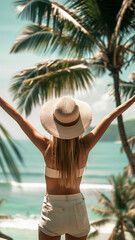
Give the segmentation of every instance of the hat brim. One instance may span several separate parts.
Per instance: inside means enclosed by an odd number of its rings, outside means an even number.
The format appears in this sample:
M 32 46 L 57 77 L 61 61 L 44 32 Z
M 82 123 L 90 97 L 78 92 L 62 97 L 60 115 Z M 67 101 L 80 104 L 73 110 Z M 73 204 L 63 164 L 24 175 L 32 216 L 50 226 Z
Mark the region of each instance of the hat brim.
M 90 106 L 86 103 L 79 100 L 74 99 L 79 108 L 80 116 L 78 122 L 72 126 L 63 126 L 58 124 L 54 119 L 53 115 L 56 105 L 60 98 L 58 98 L 50 100 L 43 105 L 40 112 L 40 120 L 42 125 L 45 129 L 48 132 L 52 135 L 58 138 L 65 139 L 71 139 L 79 136 L 85 132 L 88 128 L 89 127 L 92 120 L 92 112 Z

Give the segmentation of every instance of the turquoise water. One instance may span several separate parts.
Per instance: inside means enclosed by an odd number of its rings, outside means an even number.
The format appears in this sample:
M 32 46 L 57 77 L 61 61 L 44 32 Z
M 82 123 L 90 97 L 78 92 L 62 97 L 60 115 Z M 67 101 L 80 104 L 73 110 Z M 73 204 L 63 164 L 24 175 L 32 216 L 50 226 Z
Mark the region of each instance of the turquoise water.
M 33 240 L 37 239 L 37 231 L 38 221 L 40 214 L 43 198 L 45 193 L 44 172 L 44 162 L 43 158 L 41 154 L 30 141 L 26 140 L 16 141 L 22 153 L 24 160 L 25 166 L 18 164 L 19 169 L 21 174 L 22 181 L 20 184 L 15 182 L 8 173 L 8 182 L 4 177 L 0 170 L 0 198 L 6 198 L 6 203 L 1 206 L 0 211 L 1 214 L 9 214 L 13 216 L 13 220 L 4 220 L 0 221 L 0 230 L 8 234 L 8 233 L 16 240 L 18 239 L 18 233 L 21 237 L 19 239 L 26 239 Z M 86 169 L 83 177 L 81 186 L 81 190 L 85 197 L 90 221 L 98 219 L 99 217 L 89 209 L 89 206 L 97 205 L 97 197 L 95 191 L 97 189 L 109 195 L 110 195 L 110 186 L 108 183 L 107 179 L 111 174 L 116 175 L 121 172 L 122 174 L 123 167 L 125 167 L 128 163 L 125 155 L 120 153 L 120 144 L 112 142 L 99 142 L 91 152 L 89 156 Z M 24 234 L 20 234 L 24 231 L 22 230 L 25 229 Z

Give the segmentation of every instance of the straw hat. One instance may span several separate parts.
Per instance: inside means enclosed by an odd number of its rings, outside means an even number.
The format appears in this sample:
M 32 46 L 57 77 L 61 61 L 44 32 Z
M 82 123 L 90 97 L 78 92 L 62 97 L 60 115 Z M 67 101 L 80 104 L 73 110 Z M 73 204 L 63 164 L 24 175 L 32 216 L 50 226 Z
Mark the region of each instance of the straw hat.
M 43 105 L 40 112 L 40 119 L 43 126 L 46 130 L 48 132 L 54 136 L 58 138 L 65 139 L 71 139 L 79 136 L 87 130 L 91 122 L 92 118 L 92 114 L 90 106 L 86 103 L 72 98 L 68 96 L 64 96 L 65 97 L 50 100 Z

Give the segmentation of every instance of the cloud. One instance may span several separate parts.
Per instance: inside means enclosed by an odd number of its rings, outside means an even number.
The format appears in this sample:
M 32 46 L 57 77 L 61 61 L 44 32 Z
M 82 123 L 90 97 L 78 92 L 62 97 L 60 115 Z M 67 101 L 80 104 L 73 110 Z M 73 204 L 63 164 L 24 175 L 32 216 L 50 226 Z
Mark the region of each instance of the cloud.
M 93 105 L 94 110 L 95 108 L 95 112 L 98 112 L 99 113 L 107 111 L 108 107 L 110 107 L 110 104 L 112 104 L 112 96 L 109 95 L 109 93 L 106 93 L 102 95 L 98 101 L 96 101 Z

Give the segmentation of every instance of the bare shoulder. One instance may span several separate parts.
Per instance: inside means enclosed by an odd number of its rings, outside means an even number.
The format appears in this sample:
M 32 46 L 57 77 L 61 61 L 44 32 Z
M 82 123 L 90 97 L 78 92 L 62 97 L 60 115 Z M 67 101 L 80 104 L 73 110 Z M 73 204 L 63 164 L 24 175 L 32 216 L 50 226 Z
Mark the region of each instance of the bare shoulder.
M 46 147 L 44 149 L 43 155 L 45 162 L 48 167 L 53 168 L 53 164 L 52 166 L 53 163 L 52 158 L 53 148 L 53 144 L 52 140 L 48 139 L 48 141 L 46 143 Z
M 39 145 L 41 146 L 37 148 L 40 148 L 40 150 L 43 156 L 45 156 L 45 154 L 47 150 L 50 146 L 51 144 L 52 146 L 52 141 L 48 138 L 45 136 L 43 136 L 42 139 L 41 143 L 39 140 Z
M 94 137 L 94 135 L 92 131 L 91 132 L 87 134 L 82 138 L 84 147 L 86 152 L 87 155 L 93 147 Z
M 81 154 L 81 160 L 83 163 L 83 165 L 85 165 L 87 161 L 89 152 L 89 144 L 90 146 L 89 142 L 89 138 L 88 140 L 85 134 L 84 138 L 83 136 L 80 141 L 81 145 L 81 151 L 80 156 Z

